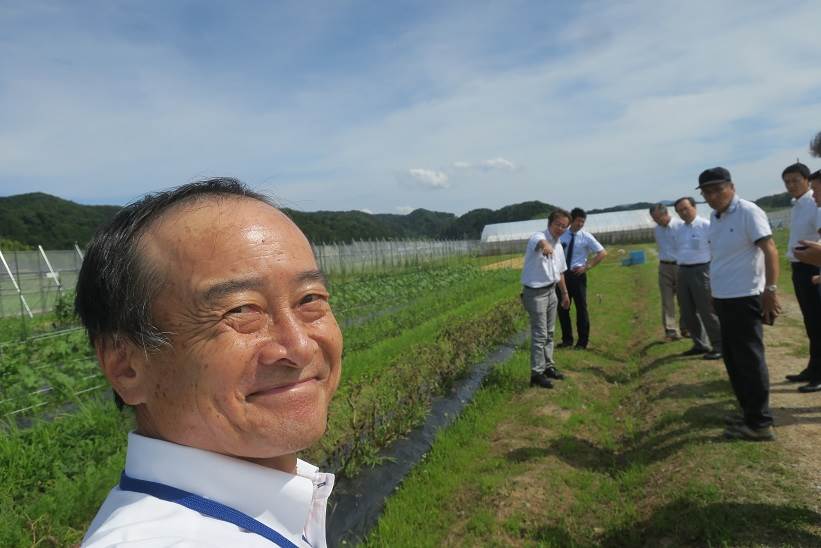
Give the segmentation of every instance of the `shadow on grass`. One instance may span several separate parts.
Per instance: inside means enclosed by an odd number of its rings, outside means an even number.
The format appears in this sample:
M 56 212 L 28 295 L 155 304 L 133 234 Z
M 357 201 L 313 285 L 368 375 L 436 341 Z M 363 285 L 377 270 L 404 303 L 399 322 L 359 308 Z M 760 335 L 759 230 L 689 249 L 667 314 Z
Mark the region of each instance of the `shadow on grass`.
M 620 440 L 617 449 L 602 447 L 586 439 L 570 435 L 564 435 L 553 439 L 547 447 L 525 447 L 514 450 L 507 454 L 507 459 L 513 462 L 521 462 L 553 455 L 573 468 L 581 468 L 615 477 L 630 467 L 636 465 L 645 465 L 666 459 L 690 445 L 723 441 L 715 431 L 716 427 L 723 426 L 723 416 L 733 410 L 731 401 L 727 400 L 690 407 L 681 415 L 671 415 L 658 421 L 651 427 Z
M 671 385 L 667 387 L 651 399 L 656 400 L 669 398 L 674 399 L 690 399 L 701 398 L 720 395 L 722 394 L 731 395 L 731 385 L 727 379 L 704 381 L 696 383 Z
M 765 545 L 813 547 L 821 546 L 821 535 L 808 529 L 821 527 L 821 514 L 803 507 L 761 503 L 737 503 L 731 502 L 707 503 L 689 498 L 681 498 L 660 508 L 645 520 L 611 531 L 599 541 L 601 546 L 658 546 Z

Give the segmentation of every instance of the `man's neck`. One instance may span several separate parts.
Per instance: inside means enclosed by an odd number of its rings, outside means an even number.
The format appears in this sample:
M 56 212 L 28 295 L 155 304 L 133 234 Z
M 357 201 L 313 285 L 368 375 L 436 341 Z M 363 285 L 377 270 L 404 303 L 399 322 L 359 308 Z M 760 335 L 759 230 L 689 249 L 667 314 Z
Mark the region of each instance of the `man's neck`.
M 208 451 L 223 454 L 227 456 L 254 463 L 265 467 L 274 469 L 291 474 L 296 474 L 297 457 L 296 453 L 263 458 L 244 457 L 216 450 L 206 447 L 196 447 L 192 444 L 189 446 Z M 140 435 L 182 445 L 189 445 L 172 440 L 167 439 L 160 434 L 158 429 L 153 427 L 151 421 L 143 414 L 138 406 L 136 410 L 137 426 L 135 430 Z

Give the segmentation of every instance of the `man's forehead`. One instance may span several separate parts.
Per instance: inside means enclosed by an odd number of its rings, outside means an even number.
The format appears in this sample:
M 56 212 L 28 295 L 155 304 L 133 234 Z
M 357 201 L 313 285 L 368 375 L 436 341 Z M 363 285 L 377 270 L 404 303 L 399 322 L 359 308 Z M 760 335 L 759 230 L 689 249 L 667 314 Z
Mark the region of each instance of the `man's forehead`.
M 231 197 L 208 200 L 202 200 L 189 204 L 183 204 L 168 212 L 147 229 L 141 241 L 142 250 L 152 260 L 166 261 L 188 263 L 227 261 L 258 255 L 301 257 L 313 259 L 313 254 L 305 236 L 289 218 L 272 206 L 260 201 L 241 197 Z

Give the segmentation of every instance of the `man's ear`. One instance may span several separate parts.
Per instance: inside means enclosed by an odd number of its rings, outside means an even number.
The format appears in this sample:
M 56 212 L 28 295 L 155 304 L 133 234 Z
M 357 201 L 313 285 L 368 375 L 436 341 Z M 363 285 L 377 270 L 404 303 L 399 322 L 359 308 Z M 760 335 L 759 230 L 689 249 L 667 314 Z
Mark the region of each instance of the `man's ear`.
M 127 405 L 134 406 L 145 402 L 149 380 L 147 369 L 148 356 L 145 350 L 138 347 L 125 338 L 116 336 L 99 340 L 95 343 L 96 355 L 102 371 L 114 390 Z

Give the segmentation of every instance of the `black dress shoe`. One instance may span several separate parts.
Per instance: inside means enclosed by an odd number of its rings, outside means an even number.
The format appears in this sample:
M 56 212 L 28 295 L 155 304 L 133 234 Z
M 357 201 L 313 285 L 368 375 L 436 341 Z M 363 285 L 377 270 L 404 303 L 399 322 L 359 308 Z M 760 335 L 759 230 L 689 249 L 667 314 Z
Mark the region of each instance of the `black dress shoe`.
M 802 393 L 806 393 L 817 392 L 821 391 L 821 380 L 817 380 L 815 381 L 811 381 L 806 385 L 799 387 L 798 391 Z
M 550 367 L 545 370 L 544 375 L 545 376 L 552 379 L 561 380 L 565 378 L 564 374 L 563 374 L 555 367 Z
M 575 350 L 586 350 L 587 348 L 587 344 L 576 344 L 574 347 Z
M 722 356 L 721 352 L 708 352 L 703 355 L 703 359 L 706 360 L 718 360 L 722 358 Z
M 687 356 L 702 355 L 711 352 L 709 349 L 701 348 L 697 347 L 693 347 L 688 350 L 681 353 L 682 356 Z
M 787 381 L 792 382 L 810 382 L 810 377 L 806 368 L 798 374 L 789 374 L 785 377 Z
M 548 389 L 553 388 L 553 382 L 543 374 L 532 374 L 530 380 L 530 387 L 536 386 Z
M 556 348 L 566 348 L 574 346 L 572 341 L 568 342 L 564 341 L 556 345 Z

